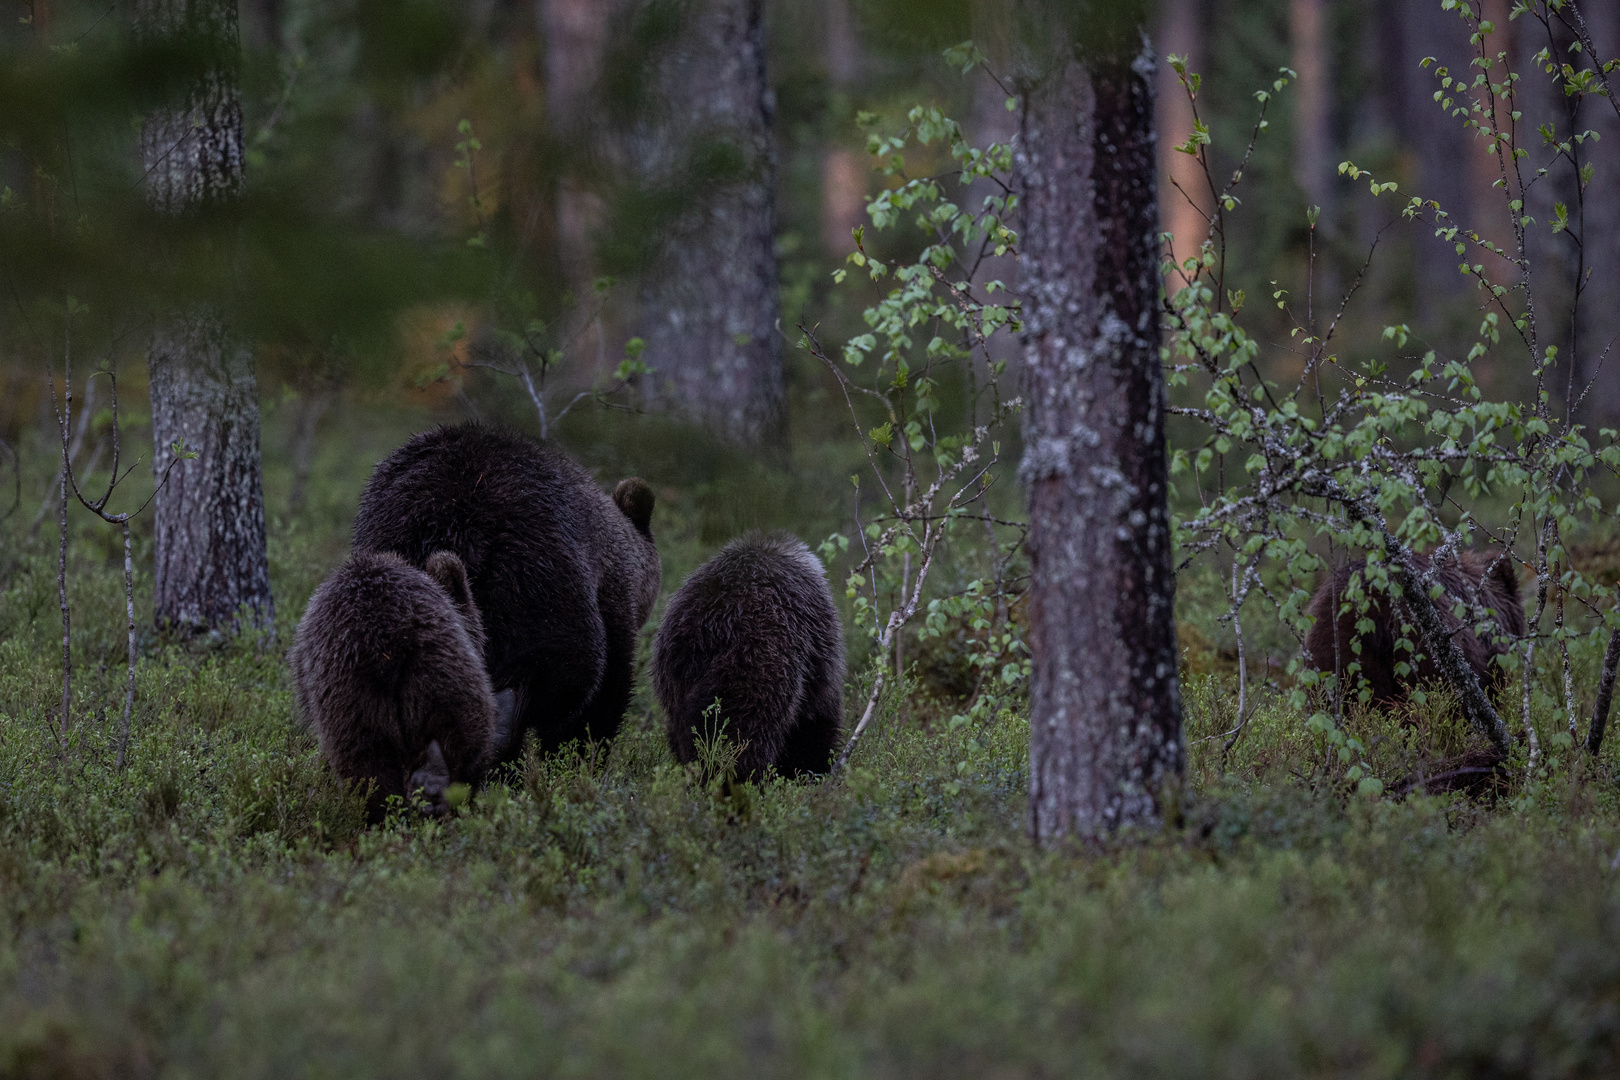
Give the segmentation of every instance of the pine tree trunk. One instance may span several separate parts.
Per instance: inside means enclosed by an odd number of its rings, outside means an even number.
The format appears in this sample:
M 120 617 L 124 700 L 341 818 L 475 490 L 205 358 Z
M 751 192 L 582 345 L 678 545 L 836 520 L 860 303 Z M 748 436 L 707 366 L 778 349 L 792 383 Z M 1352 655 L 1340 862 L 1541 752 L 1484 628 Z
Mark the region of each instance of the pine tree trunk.
M 1207 184 L 1195 157 L 1173 150 L 1193 133 L 1195 118 L 1191 102 L 1165 57 L 1171 53 L 1188 58 L 1189 71 L 1203 72 L 1203 0 L 1168 0 L 1160 7 L 1158 110 L 1160 189 L 1160 205 L 1164 230 L 1171 233 L 1171 255 L 1178 264 L 1196 255 L 1209 233 Z M 1180 284 L 1179 279 L 1170 278 L 1171 289 Z
M 578 160 L 590 160 L 588 148 L 603 118 L 597 97 L 613 26 L 624 23 L 630 0 L 539 0 L 536 11 L 538 25 L 545 42 L 546 104 L 550 134 L 558 145 L 573 147 Z M 560 259 L 573 289 L 584 296 L 594 275 L 592 233 L 601 227 L 604 213 L 601 197 L 576 175 L 577 169 L 565 166 L 557 184 L 555 210 Z
M 1153 56 L 1138 16 L 1132 26 L 1080 54 L 1068 49 L 1026 81 L 1016 172 L 1024 216 L 1021 238 L 1027 404 L 1022 476 L 1029 495 L 1031 562 L 1031 830 L 1038 843 L 1073 835 L 1093 840 L 1126 826 L 1154 826 L 1173 810 L 1184 759 L 1178 678 L 1164 421 L 1165 391 L 1159 356 Z
M 226 626 L 245 608 L 254 622 L 271 624 L 273 607 L 268 575 L 256 382 L 251 357 L 206 306 L 160 316 L 149 347 L 155 471 L 162 478 L 174 456 L 172 445 L 179 441 L 199 456 L 175 466 L 156 498 L 155 614 L 158 625 L 183 633 Z M 236 199 L 241 189 L 243 162 L 242 116 L 237 86 L 238 50 L 235 0 L 141 0 L 136 9 L 137 30 L 144 39 L 185 42 L 203 61 L 184 101 L 145 116 L 139 143 L 150 204 L 167 214 L 180 215 Z
M 872 171 L 870 158 L 863 150 L 841 144 L 849 140 L 834 137 L 824 150 L 821 166 L 820 234 L 824 255 L 838 260 L 854 250 L 853 230 L 864 222 L 867 184 Z M 847 112 L 850 92 L 860 76 L 862 56 L 853 13 L 848 0 L 824 0 L 819 11 L 823 23 L 825 68 L 831 87 L 831 108 Z
M 1441 87 L 1434 64 L 1422 66 L 1422 60 L 1431 54 L 1455 76 L 1474 77 L 1466 27 L 1457 14 L 1436 4 L 1391 0 L 1385 7 L 1385 27 L 1377 54 L 1382 87 L 1391 100 L 1390 135 L 1409 156 L 1414 175 L 1402 183 L 1403 192 L 1409 185 L 1426 200 L 1435 200 L 1451 214 L 1464 215 L 1469 202 L 1469 155 L 1484 154 L 1483 141 L 1435 102 L 1433 96 Z M 1458 272 L 1459 259 L 1451 244 L 1434 237 L 1432 228 L 1420 227 L 1412 231 L 1412 271 L 1418 311 L 1425 320 L 1443 316 L 1456 306 L 1460 296 L 1472 297 L 1474 291 L 1469 279 Z M 1469 223 L 1468 227 L 1488 228 L 1491 222 Z
M 1330 205 L 1335 172 L 1331 159 L 1331 92 L 1330 51 L 1327 0 L 1290 0 L 1290 35 L 1293 66 L 1297 74 L 1294 151 L 1294 174 L 1309 203 L 1326 208 Z
M 657 79 L 664 102 L 659 129 L 640 143 L 644 183 L 653 190 L 680 191 L 689 201 L 667 233 L 642 286 L 644 359 L 655 371 L 648 381 L 648 397 L 705 424 L 720 436 L 752 446 L 783 441 L 783 364 L 778 322 L 777 273 L 773 244 L 775 165 L 771 139 L 772 99 L 766 73 L 766 51 L 761 0 L 700 0 L 688 6 L 679 37 L 661 57 Z
M 289 511 L 296 514 L 303 511 L 306 491 L 316 449 L 318 424 L 336 397 L 336 386 L 329 381 L 317 387 L 306 387 L 300 392 L 292 446 L 293 473 L 288 502 Z

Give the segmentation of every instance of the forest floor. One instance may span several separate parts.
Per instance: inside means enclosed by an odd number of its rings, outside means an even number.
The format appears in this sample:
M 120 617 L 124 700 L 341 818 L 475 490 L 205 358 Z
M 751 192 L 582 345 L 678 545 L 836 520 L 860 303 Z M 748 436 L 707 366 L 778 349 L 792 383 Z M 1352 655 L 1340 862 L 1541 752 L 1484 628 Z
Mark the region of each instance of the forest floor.
M 644 685 L 616 742 L 540 760 L 532 752 L 447 821 L 402 816 L 366 829 L 356 798 L 333 781 L 294 715 L 283 652 L 313 584 L 341 559 L 358 484 L 398 431 L 323 450 L 325 477 L 300 516 L 278 512 L 286 475 L 269 470 L 278 632 L 183 648 L 151 637 L 149 581 L 143 583 L 143 652 L 126 768 L 117 769 L 123 680 L 122 557 L 116 534 L 87 520 L 74 532 L 75 719 L 64 749 L 50 728 L 62 695 L 55 528 L 28 537 L 29 505 L 4 528 L 0 578 L 0 1077 L 998 1076 L 1577 1076 L 1620 1072 L 1620 793 L 1613 739 L 1596 763 L 1571 753 L 1558 709 L 1539 701 L 1542 766 L 1487 797 L 1399 795 L 1403 780 L 1466 751 L 1472 739 L 1442 694 L 1401 715 L 1353 710 L 1330 732 L 1263 687 L 1243 738 L 1223 754 L 1237 693 L 1213 584 L 1191 576 L 1180 594 L 1189 767 L 1184 803 L 1166 828 L 1100 849 L 1034 850 L 1025 836 L 1028 719 L 1013 711 L 986 725 L 948 723 L 953 705 L 922 675 L 889 700 L 849 771 L 835 782 L 707 788 L 671 760 Z M 655 524 L 665 551 L 666 594 L 711 546 L 681 497 L 664 497 Z

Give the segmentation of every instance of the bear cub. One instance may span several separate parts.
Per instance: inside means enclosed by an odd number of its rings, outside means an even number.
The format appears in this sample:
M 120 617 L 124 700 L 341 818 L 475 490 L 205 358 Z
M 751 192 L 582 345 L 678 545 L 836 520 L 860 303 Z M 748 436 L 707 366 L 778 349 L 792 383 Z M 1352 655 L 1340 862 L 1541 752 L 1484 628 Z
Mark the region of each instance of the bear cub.
M 482 660 L 493 688 L 515 694 L 516 730 L 504 752 L 515 752 L 524 730 L 534 730 L 547 752 L 575 739 L 610 739 L 616 734 L 631 696 L 638 636 L 658 595 L 662 567 L 649 529 L 655 494 L 641 479 L 623 480 L 610 498 L 584 469 L 556 449 L 511 432 L 469 423 L 438 428 L 412 437 L 377 466 L 362 495 L 353 530 L 354 548 L 395 552 L 417 567 L 438 550 L 459 556 L 489 640 Z
M 452 552 L 434 552 L 419 570 L 392 553 L 358 551 L 316 590 L 298 627 L 289 657 L 299 715 L 315 728 L 323 755 L 342 779 L 374 781 L 367 812 L 374 822 L 382 817 L 387 797 L 421 795 L 429 812 L 443 813 L 445 790 L 454 782 L 477 782 L 505 747 L 511 722 L 512 694 L 495 695 L 484 667 L 484 630 L 460 560 Z
M 1433 649 L 1414 632 L 1413 639 L 1424 659 L 1403 677 L 1395 669 L 1402 660 L 1411 664 L 1411 654 L 1396 649 L 1402 623 L 1411 621 L 1409 616 L 1392 608 L 1389 595 L 1369 589 L 1367 616 L 1374 628 L 1359 635 L 1355 625 L 1362 616 L 1355 608 L 1337 616 L 1352 572 L 1365 571 L 1364 559 L 1337 569 L 1323 581 L 1306 609 L 1315 620 L 1306 638 L 1307 661 L 1318 671 L 1337 671 L 1342 678 L 1350 664 L 1358 661 L 1375 703 L 1386 705 L 1402 701 L 1419 682 L 1441 680 L 1439 668 L 1432 658 Z M 1491 659 L 1508 651 L 1511 643 L 1492 640 L 1499 634 L 1522 638 L 1527 625 L 1512 555 L 1497 551 L 1462 552 L 1460 559 L 1448 560 L 1437 568 L 1436 577 L 1445 594 L 1436 600 L 1436 609 L 1486 690 L 1497 699 L 1506 685 L 1508 671 Z M 1475 619 L 1458 620 L 1450 610 L 1456 599 L 1477 603 L 1490 612 L 1497 626 L 1482 637 L 1475 632 Z M 1414 553 L 1414 567 L 1421 573 L 1429 570 L 1429 558 Z M 1359 656 L 1351 647 L 1359 636 Z M 1356 690 L 1358 684 L 1346 682 L 1347 689 Z
M 751 533 L 732 542 L 690 576 L 669 602 L 653 646 L 653 684 L 668 719 L 667 738 L 675 757 L 685 765 L 697 760 L 697 738 L 713 735 L 704 728 L 715 721 L 703 715 L 718 698 L 726 738 L 740 750 L 735 773 L 739 779 L 757 778 L 769 765 L 785 776 L 828 772 L 841 733 L 844 656 L 842 628 L 822 564 L 801 541 L 788 535 Z

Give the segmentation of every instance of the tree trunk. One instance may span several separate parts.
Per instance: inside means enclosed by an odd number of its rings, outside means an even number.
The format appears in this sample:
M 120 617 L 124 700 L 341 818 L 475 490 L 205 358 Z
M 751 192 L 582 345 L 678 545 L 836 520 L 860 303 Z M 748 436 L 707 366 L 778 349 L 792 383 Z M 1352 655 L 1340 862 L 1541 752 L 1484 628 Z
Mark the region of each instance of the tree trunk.
M 227 332 L 214 312 L 201 306 L 160 316 L 149 347 L 155 473 L 161 477 L 174 456 L 172 445 L 178 442 L 199 455 L 175 468 L 156 497 L 156 623 L 184 633 L 226 625 L 245 607 L 254 622 L 270 625 L 274 613 L 268 577 L 256 384 L 251 357 Z M 180 215 L 234 200 L 241 190 L 243 163 L 242 115 L 237 86 L 238 54 L 236 3 L 232 0 L 141 0 L 136 9 L 137 30 L 145 39 L 182 41 L 197 50 L 200 63 L 185 100 L 145 116 L 139 142 L 149 202 L 164 213 Z
M 1019 114 L 1007 108 L 1007 91 L 985 72 L 974 72 L 970 77 L 973 93 L 967 136 L 981 149 L 991 142 L 1011 146 L 1018 132 Z M 1006 5 L 998 0 L 974 0 L 971 27 L 973 41 L 986 55 L 990 70 L 1005 81 L 1013 70 L 1016 34 L 1011 20 L 1007 18 Z M 1006 363 L 1007 388 L 1021 388 L 1021 348 L 1012 334 L 994 334 L 971 363 L 987 376 L 987 364 Z M 980 264 L 972 282 L 981 292 L 990 282 L 999 281 L 1015 296 L 1019 292 L 1019 266 L 1016 254 L 994 255 L 992 248 Z M 959 206 L 981 208 L 987 196 L 1001 194 L 994 179 L 981 179 L 956 195 Z M 977 411 L 970 405 L 970 419 L 977 425 Z M 869 175 L 873 168 L 869 158 L 866 166 Z
M 767 79 L 762 0 L 699 0 L 685 8 L 685 25 L 656 63 L 664 113 L 658 126 L 638 143 L 643 185 L 654 191 L 678 193 L 685 201 L 642 280 L 644 361 L 655 370 L 647 386 L 649 398 L 701 422 L 726 439 L 750 445 L 779 444 L 783 438 L 783 364 L 778 322 L 777 272 L 773 246 L 775 165 L 771 139 L 773 101 Z
M 612 25 L 625 16 L 626 0 L 538 0 L 537 19 L 545 45 L 547 119 L 552 138 L 560 145 L 582 148 L 588 146 L 601 115 L 595 97 L 600 84 Z M 592 233 L 602 225 L 602 199 L 571 169 L 565 168 L 558 181 L 555 209 L 560 258 L 572 288 L 583 296 L 593 277 Z M 585 160 L 589 152 L 576 151 Z
M 1483 141 L 1435 102 L 1433 94 L 1442 88 L 1433 64 L 1421 67 L 1421 61 L 1431 54 L 1456 77 L 1472 80 L 1478 69 L 1471 66 L 1466 26 L 1454 11 L 1442 10 L 1440 4 L 1387 0 L 1382 7 L 1384 18 L 1376 61 L 1379 80 L 1390 106 L 1388 137 L 1402 148 L 1405 166 L 1400 175 L 1401 189 L 1437 202 L 1453 218 L 1466 216 L 1469 203 L 1469 154 L 1484 154 Z M 1411 231 L 1411 270 L 1417 310 L 1426 322 L 1445 316 L 1456 307 L 1460 298 L 1474 296 L 1473 286 L 1458 270 L 1460 260 L 1451 244 L 1433 236 L 1433 227 L 1419 226 Z M 1473 253 L 1469 261 L 1485 261 Z M 1369 220 L 1382 221 L 1377 215 L 1368 215 Z
M 1469 183 L 1468 226 L 1507 252 L 1515 251 L 1516 245 L 1506 193 L 1496 185 L 1502 174 L 1502 167 L 1488 140 L 1476 132 L 1468 151 Z M 1507 0 L 1483 0 L 1478 6 L 1480 17 L 1493 23 L 1494 31 L 1485 42 L 1486 51 L 1493 57 L 1499 52 L 1506 52 L 1508 65 L 1518 65 L 1518 35 L 1528 29 L 1528 20 L 1510 20 L 1512 4 Z M 1479 257 L 1470 256 L 1487 267 L 1488 275 L 1494 283 L 1507 285 L 1516 277 L 1510 265 Z M 1504 132 L 1514 125 L 1510 113 L 1514 107 L 1505 97 L 1497 96 L 1495 116 L 1486 125 Z M 1503 76 L 1501 66 L 1491 68 L 1492 79 L 1499 82 Z M 1534 63 L 1527 68 L 1517 67 L 1521 71 L 1535 70 Z
M 333 381 L 324 381 L 320 386 L 306 387 L 299 394 L 292 446 L 293 473 L 288 502 L 289 511 L 296 514 L 302 511 L 316 447 L 316 435 L 319 422 L 336 397 L 336 388 Z
M 1330 205 L 1335 166 L 1330 159 L 1331 143 L 1330 50 L 1327 24 L 1327 0 L 1290 0 L 1290 28 L 1292 59 L 1297 78 L 1294 165 L 1295 178 L 1310 204 L 1326 208 Z
M 251 52 L 259 52 L 273 55 L 279 53 L 283 44 L 282 26 L 285 15 L 285 0 L 244 0 L 241 4 L 241 16 L 243 45 Z
M 1574 397 L 1579 398 L 1588 381 L 1595 381 L 1574 417 L 1594 429 L 1620 423 L 1620 364 L 1610 343 L 1620 337 L 1620 279 L 1612 270 L 1620 261 L 1620 201 L 1612 196 L 1620 169 L 1620 114 L 1611 100 L 1588 95 L 1582 113 L 1582 129 L 1596 129 L 1601 138 L 1587 141 L 1581 159 L 1596 166 L 1596 180 L 1586 188 L 1584 244 L 1587 250 L 1586 267 L 1600 267 L 1586 285 L 1579 322 L 1579 348 L 1570 347 L 1570 360 L 1574 367 Z M 1607 63 L 1620 54 L 1620 10 L 1612 3 L 1581 3 L 1580 10 L 1601 60 Z M 1589 66 L 1591 59 L 1569 60 L 1579 68 Z M 1610 85 L 1615 88 L 1617 75 L 1609 74 Z M 1523 35 L 1525 27 L 1518 27 L 1516 33 Z
M 1551 387 L 1567 408 L 1579 399 L 1574 419 L 1593 428 L 1613 425 L 1620 412 L 1620 377 L 1614 342 L 1620 331 L 1620 282 L 1610 269 L 1620 257 L 1620 208 L 1611 194 L 1620 171 L 1620 120 L 1612 103 L 1598 95 L 1565 95 L 1562 80 L 1546 76 L 1535 56 L 1543 48 L 1579 69 L 1592 66 L 1593 58 L 1570 52 L 1576 36 L 1560 26 L 1552 42 L 1538 22 L 1522 17 L 1510 23 L 1500 20 L 1488 43 L 1492 51 L 1507 49 L 1525 75 L 1512 106 L 1525 114 L 1520 127 L 1520 146 L 1541 147 L 1540 137 L 1525 131 L 1549 121 L 1562 142 L 1589 128 L 1599 135 L 1572 146 L 1580 162 L 1595 169 L 1594 179 L 1583 189 L 1567 162 L 1560 162 L 1525 194 L 1525 213 L 1538 223 L 1552 220 L 1556 203 L 1567 206 L 1570 228 L 1557 234 L 1539 226 L 1528 230 L 1526 244 L 1534 279 L 1542 340 L 1559 346 L 1558 367 Z M 1620 13 L 1613 5 L 1588 2 L 1579 4 L 1580 15 L 1592 37 L 1598 60 L 1607 61 L 1620 53 Z M 1495 221 L 1507 222 L 1501 191 L 1495 194 Z M 1492 2 L 1486 5 L 1485 15 L 1494 19 Z M 1592 390 L 1581 400 L 1584 389 L 1594 379 Z M 1578 311 L 1575 304 L 1577 285 L 1581 288 Z M 1617 75 L 1611 71 L 1609 81 L 1614 88 Z
M 1083 52 L 1069 48 L 1025 79 L 1020 141 L 1015 168 L 1024 215 L 1021 249 L 1028 404 L 1021 475 L 1030 503 L 1030 643 L 1034 666 L 1031 694 L 1031 830 L 1038 843 L 1076 834 L 1092 841 L 1124 826 L 1155 826 L 1174 807 L 1184 760 L 1178 678 L 1164 421 L 1165 391 L 1159 356 L 1153 54 L 1143 31 L 1144 3 L 1111 35 L 1098 35 L 1087 17 L 1104 4 L 1095 0 L 1079 18 L 1101 42 Z
M 1194 115 L 1191 102 L 1165 57 L 1170 54 L 1187 57 L 1189 70 L 1202 72 L 1203 0 L 1168 0 L 1160 8 L 1158 115 L 1160 179 L 1160 202 L 1164 230 L 1171 233 L 1171 253 L 1178 265 L 1196 254 L 1209 233 L 1209 198 L 1207 183 L 1195 157 L 1174 150 L 1193 133 Z M 1173 290 L 1181 282 L 1172 277 L 1170 286 Z
M 825 68 L 832 90 L 832 107 L 843 115 L 834 115 L 840 123 L 822 158 L 820 231 L 822 245 L 827 256 L 838 259 L 854 250 L 853 229 L 864 221 L 867 182 L 872 170 L 869 157 L 862 150 L 839 144 L 848 140 L 849 128 L 850 91 L 860 76 L 861 50 L 848 0 L 824 0 L 821 9 L 824 31 Z
M 1605 653 L 1586 744 L 1587 752 L 1595 757 L 1601 749 L 1612 701 L 1617 672 L 1620 668 L 1620 630 L 1614 630 L 1611 634 Z

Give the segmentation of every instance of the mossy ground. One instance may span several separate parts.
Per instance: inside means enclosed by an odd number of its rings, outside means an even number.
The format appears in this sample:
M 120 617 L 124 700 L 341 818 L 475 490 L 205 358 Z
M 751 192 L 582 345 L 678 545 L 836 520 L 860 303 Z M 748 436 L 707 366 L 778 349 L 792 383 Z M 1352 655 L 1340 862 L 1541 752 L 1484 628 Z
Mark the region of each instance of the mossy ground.
M 1611 1075 L 1620 1069 L 1620 798 L 1611 746 L 1593 763 L 1560 746 L 1558 711 L 1538 703 L 1544 768 L 1491 800 L 1359 794 L 1337 747 L 1255 677 L 1261 702 L 1242 740 L 1222 755 L 1237 690 L 1211 587 L 1193 575 L 1182 588 L 1189 771 L 1179 820 L 1154 835 L 1125 836 L 1107 850 L 1033 850 L 1025 836 L 1026 719 L 952 727 L 937 685 L 888 701 L 850 771 L 837 782 L 706 788 L 671 761 L 645 688 L 614 745 L 522 762 L 446 822 L 398 817 L 366 830 L 356 798 L 333 781 L 293 716 L 283 653 L 308 592 L 343 553 L 347 507 L 395 431 L 344 444 L 339 425 L 305 513 L 280 514 L 281 466 L 269 467 L 278 633 L 181 648 L 149 633 L 149 582 L 143 582 L 142 656 L 127 768 L 116 769 L 123 673 L 121 558 L 115 535 L 85 518 L 76 528 L 72 565 L 76 718 L 65 750 L 48 737 L 61 689 L 54 530 L 7 524 L 0 572 L 0 1077 L 249 1076 L 1404 1076 Z M 1454 710 L 1437 694 L 1425 708 L 1397 715 L 1351 709 L 1342 727 L 1367 749 L 1358 761 L 1389 784 L 1472 744 Z M 660 504 L 668 587 L 708 551 L 699 503 L 676 496 Z

